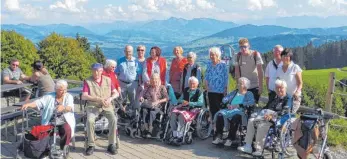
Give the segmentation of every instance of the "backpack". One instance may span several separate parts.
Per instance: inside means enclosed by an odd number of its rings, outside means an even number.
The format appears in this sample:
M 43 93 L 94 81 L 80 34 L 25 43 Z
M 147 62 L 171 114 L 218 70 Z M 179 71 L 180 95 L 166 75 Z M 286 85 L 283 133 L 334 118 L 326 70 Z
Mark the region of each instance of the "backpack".
M 235 72 L 235 66 L 231 65 L 230 64 L 229 72 L 234 79 L 236 75 Z M 237 58 L 236 60 L 239 64 L 241 59 L 241 54 L 243 53 L 239 52 L 237 54 Z M 258 54 L 258 52 L 257 51 L 253 51 L 254 64 L 255 63 L 256 65 L 256 57 Z M 241 72 L 240 65 L 238 66 L 239 68 L 240 73 L 239 71 L 240 74 L 240 78 L 241 76 Z

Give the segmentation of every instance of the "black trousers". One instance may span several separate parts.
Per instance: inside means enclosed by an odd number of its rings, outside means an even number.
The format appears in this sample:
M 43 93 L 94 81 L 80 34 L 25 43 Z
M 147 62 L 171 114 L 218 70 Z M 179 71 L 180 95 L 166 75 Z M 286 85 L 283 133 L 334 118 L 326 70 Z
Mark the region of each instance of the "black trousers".
M 276 96 L 276 92 L 271 90 L 269 90 L 268 97 L 268 103 L 272 102 L 275 98 Z
M 174 92 L 175 96 L 177 100 L 180 98 L 181 94 L 182 93 Z
M 214 116 L 220 109 L 220 106 L 223 98 L 224 96 L 224 94 L 222 93 L 216 93 L 208 92 L 208 96 L 209 104 L 210 108 L 209 108 L 212 116 L 212 120 Z
M 232 140 L 236 140 L 236 134 L 239 127 L 242 121 L 241 122 L 242 118 L 241 115 L 237 115 L 239 114 L 235 115 L 234 115 L 230 121 L 229 120 L 230 124 L 228 136 L 228 139 Z M 219 114 L 217 118 L 216 125 L 216 134 L 215 132 L 216 137 L 222 137 L 224 125 L 225 124 L 224 121 L 222 114 Z
M 258 87 L 250 89 L 246 90 L 252 92 L 255 100 L 255 103 L 258 104 L 260 98 L 259 89 Z

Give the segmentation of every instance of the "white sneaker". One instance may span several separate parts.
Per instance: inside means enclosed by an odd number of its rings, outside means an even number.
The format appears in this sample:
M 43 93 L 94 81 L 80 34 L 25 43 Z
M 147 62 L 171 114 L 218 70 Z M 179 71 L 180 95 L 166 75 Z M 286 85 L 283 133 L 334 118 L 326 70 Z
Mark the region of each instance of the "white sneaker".
M 232 141 L 229 139 L 225 142 L 224 146 L 226 146 L 230 147 L 232 145 Z
M 251 154 L 252 153 L 252 149 L 251 145 L 244 144 L 246 145 L 239 147 L 238 146 L 238 150 L 242 152 Z
M 256 151 L 251 154 L 254 156 L 262 156 L 262 152 L 260 151 Z
M 217 144 L 215 145 L 223 143 L 223 140 L 219 138 L 217 138 L 211 143 L 213 144 Z

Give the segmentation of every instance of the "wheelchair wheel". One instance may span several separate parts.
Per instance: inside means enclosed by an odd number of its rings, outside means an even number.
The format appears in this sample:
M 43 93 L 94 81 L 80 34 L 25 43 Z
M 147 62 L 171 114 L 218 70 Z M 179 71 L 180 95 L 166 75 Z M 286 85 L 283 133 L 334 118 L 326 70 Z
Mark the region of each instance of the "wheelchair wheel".
M 288 156 L 292 156 L 296 154 L 295 150 L 291 142 L 292 141 L 293 133 L 291 129 L 291 123 L 290 118 L 289 120 L 285 122 L 282 126 L 280 133 L 280 145 L 283 153 Z
M 209 122 L 209 118 L 210 114 L 208 110 L 202 110 L 199 114 L 197 124 L 197 129 L 196 127 L 197 134 L 200 139 L 206 139 L 210 136 L 212 128 L 212 125 L 210 121 Z
M 96 135 L 99 135 L 103 132 L 101 130 L 97 130 L 95 131 Z
M 188 132 L 186 135 L 184 140 L 186 144 L 191 144 L 193 142 L 192 133 L 193 132 Z

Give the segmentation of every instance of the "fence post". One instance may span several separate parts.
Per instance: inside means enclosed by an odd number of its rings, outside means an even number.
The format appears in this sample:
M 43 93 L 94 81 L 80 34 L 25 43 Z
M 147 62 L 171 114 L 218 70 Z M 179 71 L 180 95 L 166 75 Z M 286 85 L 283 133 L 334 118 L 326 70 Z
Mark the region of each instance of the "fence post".
M 325 107 L 327 112 L 331 112 L 332 103 L 333 99 L 333 95 L 335 87 L 335 72 L 330 72 L 329 77 L 329 83 L 327 92 L 326 96 L 326 100 Z

